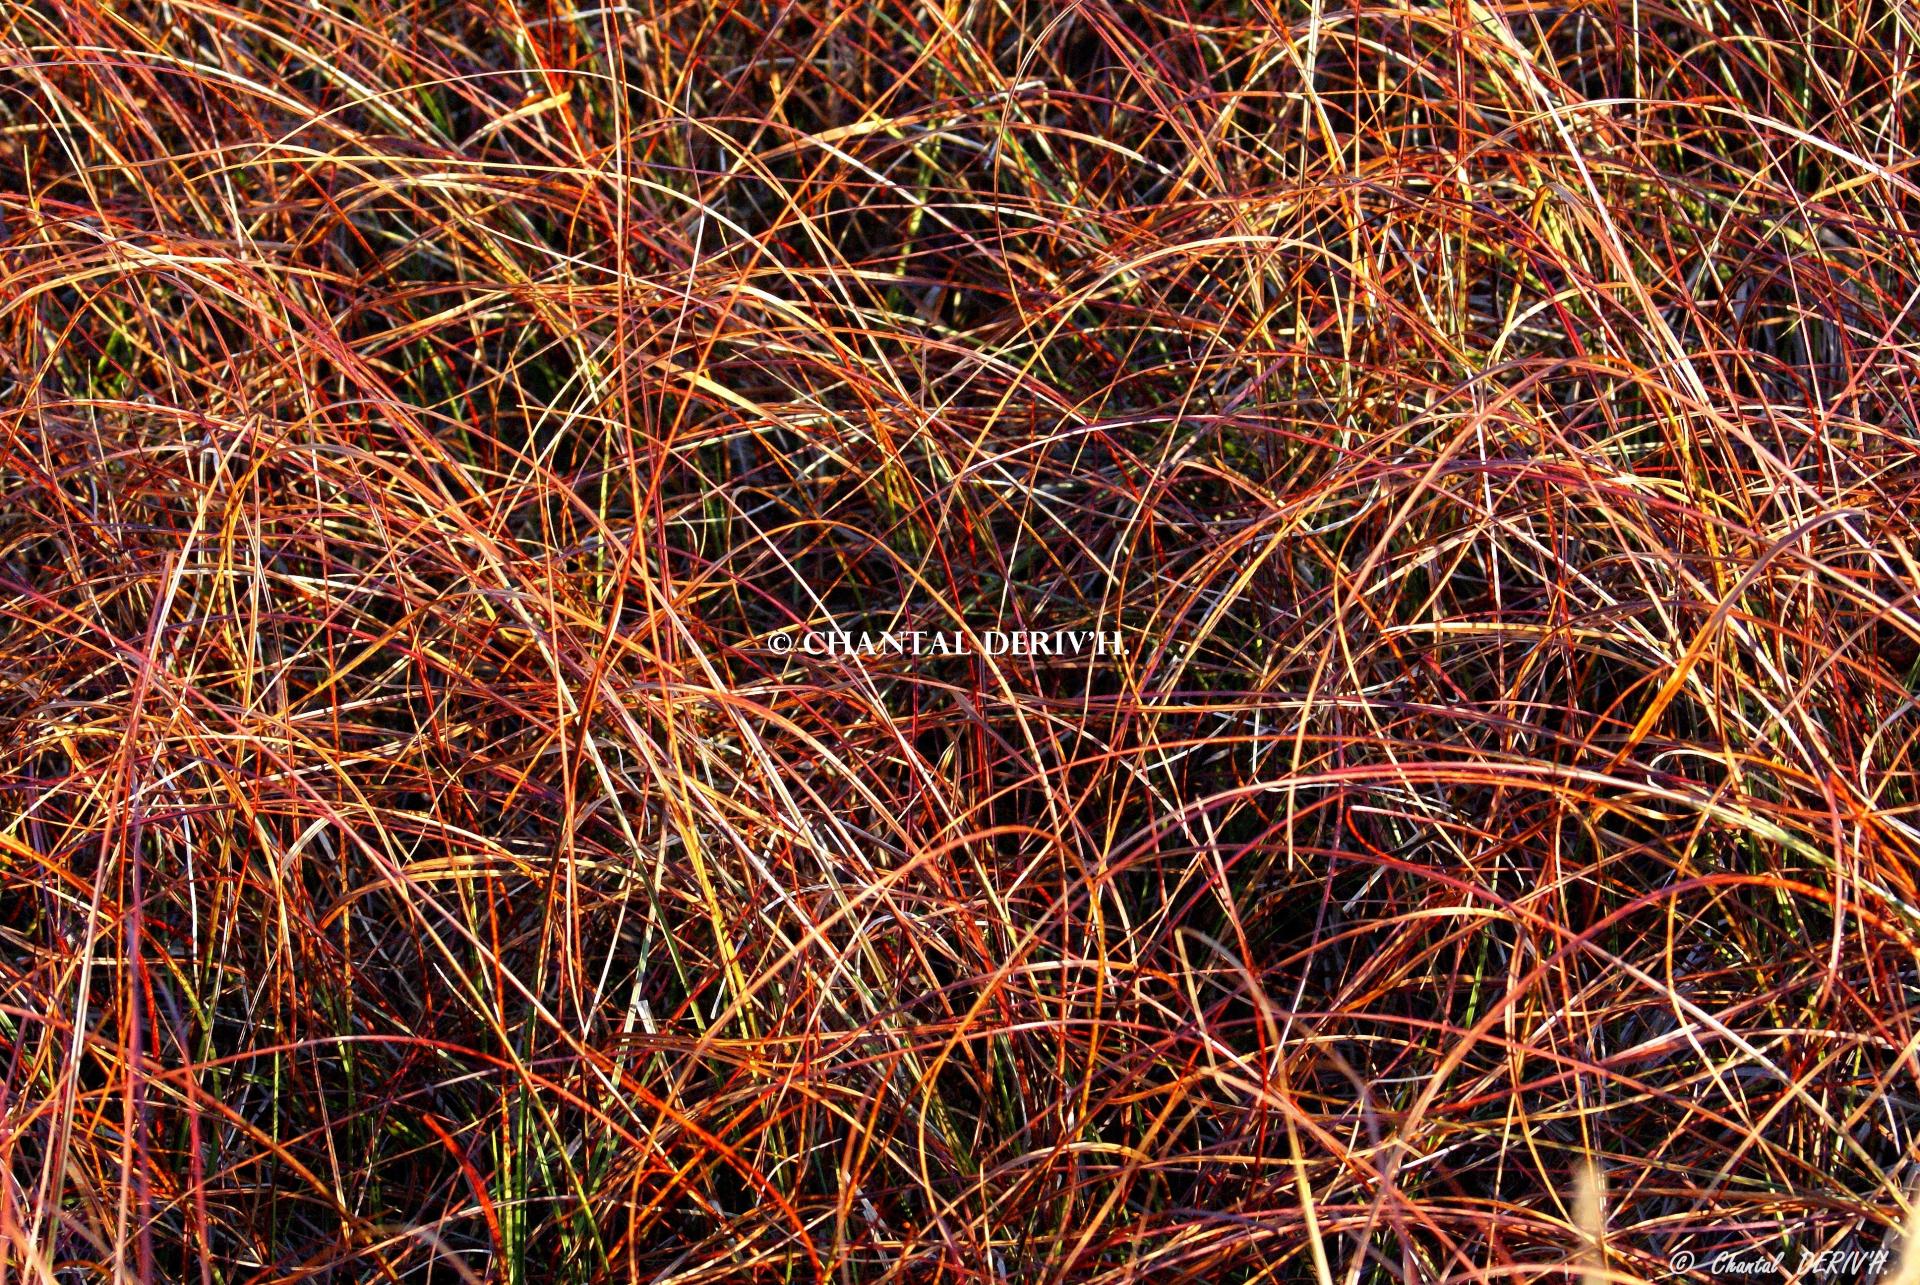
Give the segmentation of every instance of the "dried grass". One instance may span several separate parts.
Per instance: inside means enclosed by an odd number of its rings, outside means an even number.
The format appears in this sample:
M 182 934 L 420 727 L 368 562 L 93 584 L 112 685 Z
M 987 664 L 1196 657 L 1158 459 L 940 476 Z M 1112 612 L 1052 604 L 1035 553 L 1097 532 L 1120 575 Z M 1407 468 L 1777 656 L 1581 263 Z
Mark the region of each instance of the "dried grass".
M 1261 5 L 426 5 L 317 0 L 13 0 L 0 20 L 0 1280 L 182 1281 L 1387 1282 L 1666 1279 L 1672 1255 L 1747 1243 L 1777 1253 L 1898 1240 L 1916 1173 L 1920 376 L 1912 14 L 1893 4 Z M 1124 630 L 1125 659 L 780 656 L 775 635 L 882 628 Z

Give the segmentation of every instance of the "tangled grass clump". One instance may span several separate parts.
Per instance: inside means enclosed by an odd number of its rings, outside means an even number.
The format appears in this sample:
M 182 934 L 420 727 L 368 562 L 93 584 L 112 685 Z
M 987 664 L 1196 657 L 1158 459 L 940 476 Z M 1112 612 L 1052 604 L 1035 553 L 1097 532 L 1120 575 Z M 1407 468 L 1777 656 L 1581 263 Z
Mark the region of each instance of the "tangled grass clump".
M 1920 121 L 1911 12 L 1885 1 L 1137 5 L 1108 0 L 577 6 L 564 0 L 13 0 L 0 26 L 0 1282 L 1388 1282 L 1709 1280 L 1712 1254 L 1897 1247 L 1920 1179 L 1920 561 Z M 814 655 L 785 644 L 825 631 L 1119 631 L 1125 655 Z

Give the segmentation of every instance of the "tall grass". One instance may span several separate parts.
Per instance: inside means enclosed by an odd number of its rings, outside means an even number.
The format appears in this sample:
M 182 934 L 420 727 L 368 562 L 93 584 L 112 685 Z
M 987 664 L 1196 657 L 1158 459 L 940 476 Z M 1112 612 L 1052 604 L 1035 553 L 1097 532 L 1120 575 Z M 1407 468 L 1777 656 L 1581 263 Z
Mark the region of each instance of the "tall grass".
M 706 5 L 264 0 L 13 0 L 0 18 L 0 1280 L 31 1282 L 1391 1282 L 1669 1279 L 1671 1261 L 1893 1243 L 1913 1210 L 1920 1121 L 1920 754 L 1920 196 L 1913 13 L 1887 1 L 1134 5 L 1105 0 Z M 807 630 L 1121 630 L 1125 657 L 809 656 L 778 649 Z

